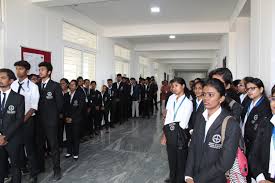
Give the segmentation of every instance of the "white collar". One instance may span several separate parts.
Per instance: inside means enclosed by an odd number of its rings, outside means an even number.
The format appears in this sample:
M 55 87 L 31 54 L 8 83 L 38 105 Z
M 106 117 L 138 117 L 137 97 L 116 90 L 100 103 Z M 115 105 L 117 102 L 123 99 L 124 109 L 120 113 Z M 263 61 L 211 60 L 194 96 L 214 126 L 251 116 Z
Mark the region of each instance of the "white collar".
M 202 102 L 202 99 L 200 100 L 199 101 L 197 97 L 196 99 L 196 103 L 199 104 Z
M 273 116 L 270 121 L 275 127 L 275 114 L 273 114 Z
M 16 80 L 17 83 L 23 84 L 27 83 L 29 79 L 27 78 L 26 77 L 23 81 L 19 81 L 19 79 Z
M 208 119 L 208 110 L 206 109 L 203 113 L 203 117 L 204 117 L 206 121 L 213 120 L 214 121 L 220 114 L 222 110 L 221 106 L 216 112 L 214 112 Z
M 6 100 L 9 95 L 11 91 L 11 87 L 9 90 L 5 91 L 6 92 L 1 91 L 1 95 L 3 95 L 4 92 L 6 95 Z
M 49 82 L 50 78 L 48 78 L 44 83 L 42 80 L 42 84 L 47 84 Z
M 185 94 L 183 95 L 177 99 L 177 95 L 175 95 L 175 101 L 177 104 L 180 100 L 181 102 L 185 96 Z
M 252 100 L 251 104 L 254 108 L 255 106 L 263 96 L 262 96 L 254 102 Z

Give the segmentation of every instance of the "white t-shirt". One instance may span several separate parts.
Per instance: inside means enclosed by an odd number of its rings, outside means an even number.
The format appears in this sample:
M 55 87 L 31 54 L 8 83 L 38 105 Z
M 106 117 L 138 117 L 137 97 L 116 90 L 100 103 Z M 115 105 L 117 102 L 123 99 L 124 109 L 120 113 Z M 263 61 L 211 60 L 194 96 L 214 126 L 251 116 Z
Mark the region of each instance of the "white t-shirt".
M 191 114 L 192 114 L 193 110 L 193 105 L 189 98 L 186 97 L 186 95 L 184 95 L 178 98 L 178 101 L 177 99 L 177 95 L 174 94 L 169 97 L 166 108 L 167 112 L 165 120 L 165 125 L 175 122 L 179 122 L 180 127 L 183 129 L 187 129 Z

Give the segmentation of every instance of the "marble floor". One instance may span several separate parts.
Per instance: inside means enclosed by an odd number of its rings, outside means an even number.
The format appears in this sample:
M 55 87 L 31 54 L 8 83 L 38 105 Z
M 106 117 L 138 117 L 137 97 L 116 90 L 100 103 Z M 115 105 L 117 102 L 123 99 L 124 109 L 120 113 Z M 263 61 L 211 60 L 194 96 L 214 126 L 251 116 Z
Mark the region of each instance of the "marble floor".
M 57 182 L 64 183 L 143 183 L 161 183 L 168 175 L 168 168 L 166 151 L 165 146 L 160 146 L 160 140 L 162 123 L 158 114 L 149 119 L 131 119 L 127 122 L 118 126 L 107 135 L 103 130 L 100 136 L 95 139 L 89 141 L 81 144 L 79 160 L 76 162 L 71 159 L 65 159 L 63 158 L 65 151 L 62 155 L 62 159 L 61 164 L 63 175 L 62 179 Z M 46 183 L 51 175 L 52 175 L 49 167 L 48 172 L 40 175 L 39 178 L 39 182 Z

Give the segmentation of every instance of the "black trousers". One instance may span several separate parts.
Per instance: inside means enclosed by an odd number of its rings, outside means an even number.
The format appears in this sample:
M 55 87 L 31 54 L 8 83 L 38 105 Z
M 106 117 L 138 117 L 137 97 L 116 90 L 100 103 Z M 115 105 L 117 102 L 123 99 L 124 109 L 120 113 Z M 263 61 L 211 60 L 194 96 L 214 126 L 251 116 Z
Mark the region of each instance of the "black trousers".
M 40 126 L 38 134 L 38 142 L 37 146 L 38 150 L 37 149 L 38 155 L 38 161 L 40 170 L 45 170 L 45 151 L 44 146 L 47 140 L 49 146 L 51 150 L 51 156 L 53 164 L 53 168 L 54 172 L 58 172 L 61 171 L 60 164 L 60 155 L 58 141 L 57 137 L 58 131 L 58 126 L 45 126 L 44 124 L 40 123 Z
M 157 99 L 157 95 L 153 95 L 153 100 L 155 107 L 156 110 L 158 110 L 158 104 Z
M 20 144 L 13 144 L 13 142 L 8 142 L 11 143 L 5 146 L 0 146 L 0 183 L 4 183 L 4 180 L 6 176 L 7 170 L 7 164 L 2 162 L 6 162 L 9 156 L 11 163 L 11 169 L 12 179 L 12 183 L 21 183 L 21 174 L 19 162 L 20 161 L 19 152 Z
M 121 108 L 122 104 L 123 106 L 122 101 L 118 100 L 120 99 L 114 98 L 112 101 L 112 117 L 111 119 L 113 123 L 117 123 L 121 122 L 122 110 L 122 106 Z
M 60 119 L 59 119 L 58 134 L 58 139 L 59 147 L 63 147 L 64 145 L 63 139 L 64 125 L 65 127 L 64 119 L 62 118 Z
M 65 126 L 66 131 L 67 145 L 67 153 L 70 154 L 75 155 L 73 156 L 78 156 L 79 154 L 80 135 L 80 124 L 79 122 L 75 123 L 73 122 L 71 123 L 66 123 Z
M 34 176 L 38 174 L 39 170 L 37 160 L 37 154 L 36 150 L 34 134 L 35 126 L 35 122 L 34 117 L 31 117 L 27 122 L 22 125 L 22 132 L 23 136 L 22 137 L 23 143 L 19 145 L 21 146 L 19 148 L 20 154 L 20 167 L 25 168 L 27 163 L 26 160 L 26 159 L 28 159 L 30 164 L 30 168 L 31 176 Z M 25 157 L 25 151 L 26 149 L 27 158 Z
M 87 136 L 91 133 L 90 130 L 90 122 L 89 115 L 87 111 L 88 107 L 87 108 L 88 104 L 86 104 L 83 110 L 82 115 L 83 117 L 81 121 L 81 124 L 80 137 L 81 138 L 85 136 Z
M 171 183 L 184 183 L 185 181 L 185 176 L 184 176 L 186 161 L 187 161 L 188 149 L 179 149 L 177 146 L 173 145 L 167 145 L 168 161 L 169 162 L 170 176 Z
M 110 126 L 109 117 L 109 111 L 111 111 L 107 108 L 108 109 L 101 110 L 101 114 L 100 112 L 101 116 L 100 120 L 101 122 L 103 118 L 105 122 L 105 126 L 107 130 Z
M 148 100 L 143 100 L 141 104 L 142 106 L 142 116 L 145 117 L 150 117 L 151 107 L 150 102 L 151 104 L 151 100 L 147 99 Z
M 90 124 L 89 125 L 89 130 L 90 134 L 92 134 L 96 131 L 100 129 L 101 125 L 101 120 L 99 119 L 103 119 L 101 117 L 100 111 L 98 111 L 94 108 L 92 108 L 89 115 Z

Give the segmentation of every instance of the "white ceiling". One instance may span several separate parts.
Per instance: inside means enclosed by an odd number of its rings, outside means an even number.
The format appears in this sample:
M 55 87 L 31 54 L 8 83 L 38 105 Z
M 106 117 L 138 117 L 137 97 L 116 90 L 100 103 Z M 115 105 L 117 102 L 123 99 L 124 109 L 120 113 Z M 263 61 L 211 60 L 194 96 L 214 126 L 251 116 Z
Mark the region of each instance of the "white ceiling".
M 218 41 L 220 40 L 222 35 L 220 34 L 215 34 L 201 35 L 193 34 L 191 35 L 176 35 L 176 39 L 169 39 L 169 35 L 150 36 L 146 36 L 132 37 L 127 38 L 128 41 L 134 44 L 155 43 L 162 43 L 167 42 L 171 43 L 188 42 L 207 42 Z
M 76 6 L 73 6 L 74 9 L 89 17 L 93 20 L 100 25 L 105 26 L 118 26 L 138 24 L 158 24 L 178 22 L 195 22 L 218 21 L 226 21 L 230 18 L 238 0 L 107 0 L 107 1 L 88 3 L 80 4 Z M 160 7 L 161 11 L 160 14 L 152 15 L 150 11 L 150 7 L 155 5 Z

